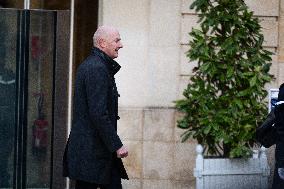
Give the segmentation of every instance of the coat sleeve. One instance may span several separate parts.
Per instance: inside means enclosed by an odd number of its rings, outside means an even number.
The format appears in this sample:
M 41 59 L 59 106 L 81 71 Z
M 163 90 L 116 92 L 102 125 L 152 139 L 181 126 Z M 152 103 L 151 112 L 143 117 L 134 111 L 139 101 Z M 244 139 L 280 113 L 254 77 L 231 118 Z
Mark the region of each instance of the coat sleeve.
M 276 125 L 278 137 L 278 141 L 276 147 L 276 158 L 278 166 L 284 168 L 284 104 L 280 105 L 278 106 L 280 107 L 276 107 L 275 111 L 276 121 Z
M 256 140 L 260 142 L 260 144 L 267 131 L 267 127 L 268 128 L 274 124 L 275 123 L 275 119 L 274 108 L 267 116 L 267 117 L 263 123 L 256 129 Z
M 97 67 L 93 66 L 87 70 L 86 85 L 86 89 L 88 108 L 90 118 L 92 122 L 104 143 L 107 147 L 110 152 L 114 152 L 122 147 L 122 143 L 111 121 L 110 117 L 107 106 L 108 108 L 109 81 L 109 77 L 107 71 L 104 67 Z

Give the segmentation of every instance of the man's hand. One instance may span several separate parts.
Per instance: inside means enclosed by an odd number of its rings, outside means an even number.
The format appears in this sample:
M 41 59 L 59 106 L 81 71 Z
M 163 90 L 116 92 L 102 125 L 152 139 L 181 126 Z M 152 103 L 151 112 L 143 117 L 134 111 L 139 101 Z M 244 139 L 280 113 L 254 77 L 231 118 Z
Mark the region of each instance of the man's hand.
M 121 148 L 116 151 L 118 159 L 119 158 L 123 158 L 128 156 L 128 151 L 123 145 Z

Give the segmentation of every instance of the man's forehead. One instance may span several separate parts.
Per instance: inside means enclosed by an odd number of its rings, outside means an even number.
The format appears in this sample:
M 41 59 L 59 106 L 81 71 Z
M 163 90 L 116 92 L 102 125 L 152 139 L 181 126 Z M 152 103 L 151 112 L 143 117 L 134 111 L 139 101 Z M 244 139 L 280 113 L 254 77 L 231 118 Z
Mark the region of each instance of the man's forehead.
M 121 38 L 119 32 L 118 31 L 116 32 L 110 33 L 110 36 L 114 39 L 119 39 L 120 41 Z

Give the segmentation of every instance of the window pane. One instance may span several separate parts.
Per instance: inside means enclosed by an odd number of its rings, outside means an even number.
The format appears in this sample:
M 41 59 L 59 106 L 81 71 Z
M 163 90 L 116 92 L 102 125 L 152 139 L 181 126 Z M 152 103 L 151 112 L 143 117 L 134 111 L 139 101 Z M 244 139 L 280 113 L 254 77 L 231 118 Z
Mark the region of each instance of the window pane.
M 0 69 L 0 188 L 12 188 L 12 184 L 14 161 L 14 156 L 15 122 L 15 102 L 16 98 L 15 83 L 16 58 L 17 28 L 17 11 L 9 11 L 0 9 Z
M 29 69 L 28 74 L 28 108 L 27 117 L 28 121 L 27 130 L 27 160 L 26 164 L 27 170 L 27 188 L 50 188 L 51 166 L 51 153 L 52 145 L 51 147 L 52 125 L 52 111 L 53 79 L 53 72 L 54 34 L 54 21 L 53 12 L 41 11 L 30 11 L 29 52 L 29 61 L 28 65 Z

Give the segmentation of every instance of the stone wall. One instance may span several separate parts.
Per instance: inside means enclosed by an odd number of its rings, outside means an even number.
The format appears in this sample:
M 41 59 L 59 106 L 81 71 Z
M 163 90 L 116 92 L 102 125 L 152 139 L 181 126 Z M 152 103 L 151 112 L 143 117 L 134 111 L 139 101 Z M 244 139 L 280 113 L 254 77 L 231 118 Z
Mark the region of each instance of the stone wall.
M 175 126 L 176 116 L 176 111 L 172 108 L 121 108 L 119 113 L 121 117 L 119 127 L 119 134 L 122 138 L 126 146 L 129 148 L 130 154 L 128 158 L 123 160 L 130 176 L 130 181 L 124 181 L 124 188 L 134 189 L 138 189 L 142 188 L 153 189 L 163 188 L 168 189 L 172 189 L 176 187 L 181 188 L 192 188 L 194 180 L 192 176 L 195 158 L 194 154 L 193 154 L 195 146 L 194 142 L 180 143 L 179 138 L 180 133 Z
M 174 107 L 173 101 L 182 97 L 182 92 L 188 80 L 192 74 L 191 69 L 195 63 L 189 63 L 184 53 L 188 50 L 189 33 L 192 27 L 196 27 L 197 15 L 188 8 L 194 0 L 110 0 L 106 1 L 100 0 L 100 24 L 116 26 L 120 31 L 124 48 L 120 50 L 120 55 L 117 61 L 121 64 L 122 68 L 117 77 L 118 88 L 121 95 L 120 106 L 119 134 L 130 151 L 129 158 L 123 159 L 130 177 L 130 181 L 123 181 L 124 189 L 184 189 L 195 188 L 195 180 L 193 176 L 193 170 L 195 162 L 195 141 L 189 141 L 185 143 L 180 143 L 180 135 L 183 131 L 176 127 L 176 121 L 179 116 Z M 265 38 L 264 47 L 274 52 L 271 72 L 277 79 L 266 87 L 268 88 L 277 88 L 284 80 L 284 2 L 279 0 L 246 0 L 247 4 L 261 21 Z M 273 165 L 273 147 L 269 151 L 271 165 Z

